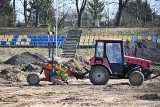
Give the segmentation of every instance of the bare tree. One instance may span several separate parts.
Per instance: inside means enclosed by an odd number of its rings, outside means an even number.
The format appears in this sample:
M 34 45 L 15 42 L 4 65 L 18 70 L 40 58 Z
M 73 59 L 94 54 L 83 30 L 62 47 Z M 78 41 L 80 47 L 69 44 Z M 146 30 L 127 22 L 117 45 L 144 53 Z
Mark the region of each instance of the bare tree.
M 80 0 L 75 0 L 76 7 L 78 16 L 78 20 L 77 23 L 78 27 L 81 27 L 81 22 L 82 14 L 85 8 L 87 1 L 88 0 L 82 0 L 83 1 Z M 81 5 L 79 9 L 79 2 L 81 1 Z
M 119 6 L 117 18 L 116 23 L 116 25 L 114 26 L 119 27 L 120 26 L 120 22 L 122 14 L 123 11 L 127 4 L 129 0 L 119 0 Z

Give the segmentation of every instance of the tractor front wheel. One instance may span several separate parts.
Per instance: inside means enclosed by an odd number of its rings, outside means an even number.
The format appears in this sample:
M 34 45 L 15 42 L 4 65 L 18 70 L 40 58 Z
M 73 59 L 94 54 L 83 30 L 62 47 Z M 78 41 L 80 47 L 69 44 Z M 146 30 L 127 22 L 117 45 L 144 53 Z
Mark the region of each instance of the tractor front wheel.
M 28 75 L 27 78 L 27 82 L 31 85 L 38 85 L 40 81 L 39 75 L 35 73 L 32 73 Z
M 143 84 L 144 80 L 144 76 L 141 72 L 137 71 L 135 71 L 131 73 L 129 77 L 129 81 L 131 85 L 135 86 L 139 86 Z
M 91 70 L 89 74 L 89 78 L 92 84 L 93 83 L 95 85 L 105 85 L 108 81 L 110 76 L 108 70 L 102 66 L 96 66 L 92 69 Z

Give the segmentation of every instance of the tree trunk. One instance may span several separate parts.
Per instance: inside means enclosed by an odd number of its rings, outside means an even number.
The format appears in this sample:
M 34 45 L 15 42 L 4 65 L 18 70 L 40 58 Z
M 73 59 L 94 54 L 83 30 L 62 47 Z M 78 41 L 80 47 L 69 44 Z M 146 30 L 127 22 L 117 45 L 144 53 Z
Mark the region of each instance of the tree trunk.
M 35 27 L 38 27 L 39 25 L 39 6 L 37 2 L 36 11 L 36 18 Z
M 81 0 L 76 0 L 76 5 L 78 17 L 77 23 L 78 27 L 81 27 L 81 17 L 86 5 L 87 0 L 83 0 L 82 2 L 82 6 L 81 4 L 80 10 L 78 6 L 78 1 L 79 1 Z
M 27 0 L 24 0 L 24 16 L 25 22 L 25 26 L 27 26 Z
M 77 20 L 78 27 L 81 27 L 81 19 L 82 13 L 79 13 L 78 16 L 78 22 Z
M 16 17 L 15 4 L 15 0 L 13 0 L 13 25 L 16 26 Z
M 121 16 L 122 16 L 123 6 L 122 0 L 119 0 L 119 9 L 117 17 L 116 24 L 115 26 L 118 27 L 120 26 Z
M 117 17 L 116 25 L 114 26 L 119 27 L 120 25 L 122 13 L 127 4 L 129 0 L 119 0 L 119 9 Z

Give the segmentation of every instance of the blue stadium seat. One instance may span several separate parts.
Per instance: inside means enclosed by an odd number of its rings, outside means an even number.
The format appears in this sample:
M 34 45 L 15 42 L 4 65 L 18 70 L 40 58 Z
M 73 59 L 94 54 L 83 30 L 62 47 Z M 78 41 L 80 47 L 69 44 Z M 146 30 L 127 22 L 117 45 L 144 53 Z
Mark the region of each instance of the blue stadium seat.
M 13 38 L 12 41 L 16 42 L 17 40 L 17 38 Z
M 42 38 L 46 38 L 48 36 L 42 35 Z
M 28 40 L 26 38 L 22 38 L 21 40 L 22 42 L 26 42 Z
M 35 38 L 41 38 L 43 36 L 39 35 Z
M 133 37 L 132 35 L 132 42 L 134 42 L 138 40 L 138 36 L 134 35 Z
M 39 41 L 35 41 L 34 44 L 36 46 L 40 45 L 39 44 Z
M 16 42 L 15 41 L 11 41 L 10 44 L 11 45 L 16 45 Z
M 35 38 L 36 41 L 41 41 L 41 38 Z
M 32 38 L 36 38 L 36 35 L 32 35 Z
M 48 46 L 48 41 L 44 41 L 43 44 L 44 46 Z
M 32 35 L 27 35 L 28 38 L 32 38 Z
M 54 38 L 50 38 L 50 42 L 55 42 L 55 39 Z
M 43 46 L 43 41 L 39 41 L 38 44 L 38 46 Z
M 31 38 L 31 41 L 36 41 L 38 39 L 34 38 Z
M 30 46 L 35 46 L 35 42 L 33 41 L 31 41 L 30 44 Z
M 42 40 L 44 43 L 45 39 L 46 38 L 41 38 L 41 42 Z
M 148 40 L 148 36 L 147 35 L 143 35 L 145 36 L 142 36 L 142 40 Z
M 48 38 L 45 38 L 45 41 L 48 41 Z
M 157 36 L 153 36 L 152 38 L 152 42 L 156 43 L 157 41 Z
M 19 38 L 19 35 L 13 35 L 13 38 Z
M 6 45 L 6 41 L 1 41 L 1 45 L 5 46 Z

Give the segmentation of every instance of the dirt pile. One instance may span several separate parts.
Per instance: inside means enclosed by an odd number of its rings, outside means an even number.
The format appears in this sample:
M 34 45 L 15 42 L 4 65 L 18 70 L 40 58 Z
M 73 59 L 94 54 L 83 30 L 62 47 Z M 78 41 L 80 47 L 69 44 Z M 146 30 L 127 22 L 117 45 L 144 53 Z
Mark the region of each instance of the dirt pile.
M 160 101 L 160 96 L 157 94 L 147 94 L 140 96 L 136 96 L 138 99 L 145 100 L 158 101 Z
M 40 65 L 32 64 L 25 64 L 27 65 L 23 64 L 25 65 L 18 65 L 13 67 L 9 67 L 1 70 L 0 73 L 0 78 L 4 79 L 4 80 L 12 82 L 17 82 L 26 81 L 26 77 L 29 72 L 40 72 L 41 70 L 41 66 Z
M 40 65 L 32 64 L 27 64 L 29 65 L 25 65 L 22 70 L 22 71 L 26 71 L 33 72 L 31 71 L 37 72 L 35 71 L 40 72 L 41 68 Z
M 150 60 L 153 62 L 160 62 L 160 54 L 159 56 L 160 50 L 160 46 L 159 46 L 151 41 L 147 40 L 138 40 L 138 41 L 134 43 L 132 42 L 127 41 L 124 46 L 125 47 L 125 51 L 126 55 L 137 57 Z
M 45 61 L 46 59 L 46 58 L 39 54 L 32 54 L 29 52 L 24 52 L 18 55 L 16 55 L 4 62 L 5 64 L 18 65 L 26 64 L 35 63 L 41 63 Z
M 77 71 L 82 72 L 86 72 L 86 69 L 85 68 L 89 69 L 90 68 L 89 63 L 89 59 L 88 61 L 85 57 L 76 55 L 75 57 L 71 59 L 67 62 L 64 63 L 64 65 L 68 67 L 70 69 L 77 72 Z
M 0 78 L 2 78 L 8 81 L 14 82 L 18 82 L 25 81 L 25 76 L 24 78 L 25 73 L 22 71 L 18 69 L 13 67 L 9 67 L 9 68 L 4 69 L 1 71 L 0 72 Z

